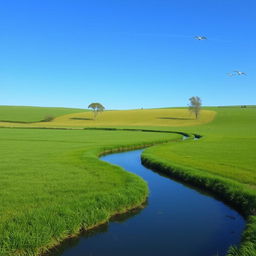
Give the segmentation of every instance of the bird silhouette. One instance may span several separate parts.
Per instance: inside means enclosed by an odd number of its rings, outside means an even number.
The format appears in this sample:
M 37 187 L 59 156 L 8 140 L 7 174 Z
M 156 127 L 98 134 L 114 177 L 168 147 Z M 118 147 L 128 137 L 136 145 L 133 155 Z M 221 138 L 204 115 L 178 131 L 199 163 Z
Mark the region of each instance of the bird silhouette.
M 246 73 L 245 72 L 237 71 L 233 71 L 237 73 L 237 75 L 246 75 Z
M 205 40 L 208 39 L 204 36 L 195 36 L 194 38 L 198 40 Z

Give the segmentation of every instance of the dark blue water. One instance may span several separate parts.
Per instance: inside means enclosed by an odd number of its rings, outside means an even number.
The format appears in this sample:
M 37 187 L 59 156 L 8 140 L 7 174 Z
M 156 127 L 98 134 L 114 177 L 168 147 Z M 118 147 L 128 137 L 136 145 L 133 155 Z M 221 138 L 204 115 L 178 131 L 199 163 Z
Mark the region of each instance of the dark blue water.
M 69 256 L 124 256 L 128 255 L 149 256 L 211 256 L 215 255 L 222 256 L 227 252 L 228 247 L 239 243 L 245 223 L 244 219 L 234 210 L 217 200 L 213 198 L 163 176 L 149 170 L 141 165 L 140 157 L 142 150 L 128 152 L 108 155 L 101 158 L 103 160 L 120 166 L 140 176 L 149 183 L 150 195 L 144 209 L 137 209 L 125 214 L 113 218 L 110 223 L 101 226 L 94 230 L 84 233 L 78 238 L 67 241 L 54 255 Z

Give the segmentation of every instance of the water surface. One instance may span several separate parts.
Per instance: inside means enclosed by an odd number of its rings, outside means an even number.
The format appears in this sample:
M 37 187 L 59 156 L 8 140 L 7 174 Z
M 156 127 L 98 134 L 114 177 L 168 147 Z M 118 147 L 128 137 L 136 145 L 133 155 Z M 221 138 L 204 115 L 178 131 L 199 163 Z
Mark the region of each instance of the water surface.
M 148 200 L 144 209 L 137 209 L 125 214 L 112 218 L 111 222 L 83 234 L 78 238 L 67 241 L 54 255 L 59 256 L 128 256 L 132 255 L 145 256 L 211 256 L 215 255 L 222 256 L 227 252 L 228 247 L 239 243 L 245 223 L 244 219 L 234 210 L 217 200 L 196 190 L 158 174 L 144 167 L 141 163 L 140 157 L 142 150 L 107 155 L 100 159 L 120 166 L 140 176 L 149 183 L 150 194 Z

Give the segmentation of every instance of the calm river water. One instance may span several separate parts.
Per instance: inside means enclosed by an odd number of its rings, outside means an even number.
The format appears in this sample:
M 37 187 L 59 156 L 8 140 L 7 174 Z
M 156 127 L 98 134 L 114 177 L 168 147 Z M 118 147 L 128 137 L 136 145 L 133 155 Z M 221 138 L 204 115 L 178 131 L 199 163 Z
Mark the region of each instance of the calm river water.
M 234 210 L 227 206 L 223 203 L 209 196 L 147 169 L 141 163 L 140 157 L 142 150 L 138 150 L 128 152 L 113 154 L 101 157 L 102 160 L 118 165 L 140 176 L 149 183 L 150 195 L 144 209 L 137 209 L 114 218 L 107 224 L 101 226 L 91 231 L 86 232 L 79 237 L 65 242 L 53 255 L 57 256 L 129 256 L 133 255 L 144 256 L 224 256 L 229 246 L 240 243 L 241 234 L 245 225 L 244 219 Z

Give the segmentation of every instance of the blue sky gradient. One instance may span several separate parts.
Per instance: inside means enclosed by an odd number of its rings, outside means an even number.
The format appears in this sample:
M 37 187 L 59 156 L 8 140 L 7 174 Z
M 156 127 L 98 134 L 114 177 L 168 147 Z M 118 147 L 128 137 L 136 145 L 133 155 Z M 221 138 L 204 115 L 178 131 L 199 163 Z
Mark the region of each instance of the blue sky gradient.
M 9 0 L 0 2 L 0 105 L 26 105 L 76 107 L 86 108 L 91 102 L 100 102 L 108 109 L 151 108 L 151 107 L 186 106 L 190 96 L 201 96 L 204 105 L 226 105 L 255 104 L 256 86 L 256 35 L 255 0 L 235 0 L 231 1 L 215 0 L 107 0 L 96 0 L 92 1 L 82 0 Z M 235 69 L 246 72 L 248 76 L 226 76 Z M 193 39 L 197 35 L 205 35 L 209 40 L 201 41 Z

